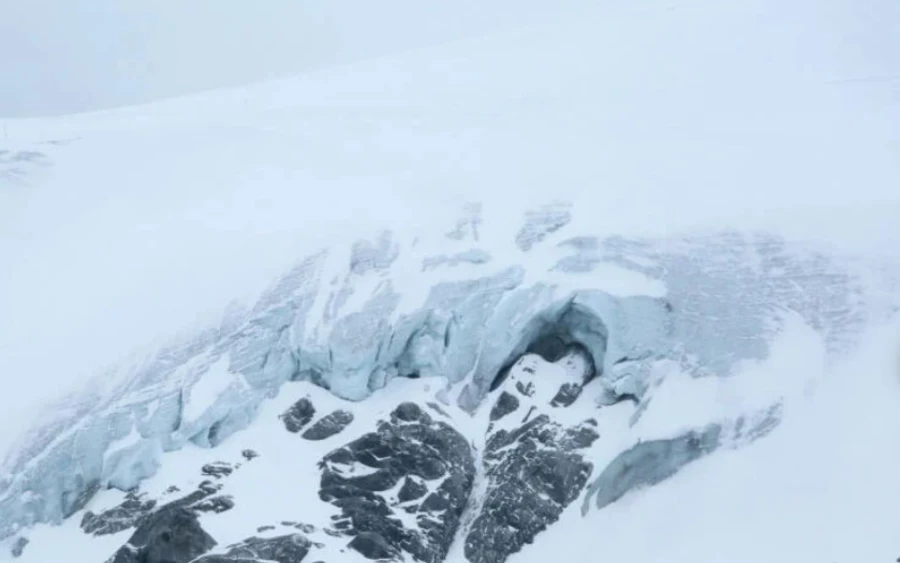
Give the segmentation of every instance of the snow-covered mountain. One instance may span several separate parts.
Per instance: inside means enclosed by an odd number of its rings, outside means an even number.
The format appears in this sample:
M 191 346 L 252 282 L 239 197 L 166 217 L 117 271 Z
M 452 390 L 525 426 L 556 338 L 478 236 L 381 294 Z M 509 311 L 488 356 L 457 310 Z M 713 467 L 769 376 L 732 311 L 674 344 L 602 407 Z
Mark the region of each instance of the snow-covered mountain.
M 93 363 L 195 322 L 166 344 L 100 372 L 39 414 L 29 430 L 2 436 L 8 454 L 0 467 L 0 560 L 35 562 L 183 563 L 397 561 L 490 563 L 602 559 L 639 562 L 890 561 L 900 554 L 893 518 L 900 454 L 895 444 L 900 270 L 895 253 L 897 106 L 890 101 L 888 62 L 850 55 L 847 6 L 831 3 L 742 5 L 736 2 L 599 6 L 540 25 L 242 88 L 61 119 L 0 120 L 0 259 L 10 270 L 0 281 L 2 372 L 22 382 L 4 410 L 26 409 L 42 387 L 62 387 Z
M 874 268 L 864 277 L 838 260 L 792 246 L 773 236 L 730 233 L 661 241 L 571 236 L 567 205 L 551 203 L 527 215 L 514 239 L 518 254 L 496 258 L 479 244 L 480 214 L 477 204 L 436 240 L 397 241 L 391 233 L 306 257 L 247 310 L 233 313 L 218 327 L 166 350 L 113 385 L 97 385 L 25 436 L 6 465 L 0 514 L 3 535 L 25 562 L 57 558 L 61 541 L 83 561 L 277 561 L 324 560 L 513 561 L 566 513 L 588 518 L 644 488 L 664 482 L 698 460 L 748 446 L 777 430 L 788 407 L 809 392 L 811 373 L 791 374 L 764 365 L 778 347 L 812 346 L 811 364 L 850 352 L 867 326 L 887 320 L 896 309 L 896 277 Z M 63 528 L 38 530 L 33 541 L 28 526 L 45 521 Z M 64 540 L 51 540 L 56 530 L 68 530 Z

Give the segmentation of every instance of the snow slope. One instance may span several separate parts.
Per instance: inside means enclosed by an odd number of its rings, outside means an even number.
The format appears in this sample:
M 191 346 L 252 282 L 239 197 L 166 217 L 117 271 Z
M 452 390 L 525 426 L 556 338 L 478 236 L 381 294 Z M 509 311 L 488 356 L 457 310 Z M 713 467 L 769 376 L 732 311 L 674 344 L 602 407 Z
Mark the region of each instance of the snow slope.
M 824 3 L 653 2 L 626 6 L 592 6 L 573 18 L 242 88 L 60 119 L 3 120 L 0 165 L 0 257 L 7 268 L 0 280 L 0 371 L 16 383 L 3 408 L 4 449 L 18 437 L 28 410 L 66 388 L 75 388 L 130 349 L 154 350 L 173 332 L 183 329 L 182 346 L 123 361 L 55 411 L 52 421 L 76 430 L 73 449 L 52 450 L 66 438 L 41 421 L 44 439 L 13 448 L 2 485 L 8 522 L 61 519 L 53 503 L 67 504 L 89 483 L 60 481 L 54 452 L 74 455 L 86 473 L 122 487 L 189 468 L 178 456 L 210 456 L 211 429 L 226 408 L 229 433 L 219 447 L 231 449 L 244 433 L 267 432 L 255 424 L 285 379 L 305 379 L 285 366 L 310 349 L 311 366 L 330 367 L 323 380 L 340 396 L 359 400 L 359 418 L 375 421 L 380 386 L 420 386 L 370 369 L 428 367 L 453 388 L 450 404 L 470 411 L 491 397 L 488 385 L 504 362 L 521 353 L 532 318 L 561 313 L 552 304 L 583 292 L 602 291 L 616 305 L 586 305 L 629 350 L 637 341 L 654 354 L 604 358 L 625 372 L 606 371 L 588 397 L 602 404 L 633 394 L 640 405 L 627 418 L 666 429 L 646 437 L 666 437 L 785 401 L 779 432 L 743 450 L 717 452 L 647 492 L 593 511 L 587 491 L 537 543 L 515 555 L 560 548 L 551 538 L 570 529 L 612 529 L 616 538 L 668 538 L 641 551 L 626 541 L 636 560 L 659 561 L 659 550 L 716 562 L 720 546 L 662 524 L 676 518 L 705 528 L 728 512 L 701 483 L 723 483 L 758 467 L 778 491 L 789 487 L 797 466 L 810 473 L 829 447 L 817 443 L 822 416 L 839 402 L 854 421 L 865 411 L 884 429 L 892 424 L 886 408 L 868 410 L 863 396 L 842 402 L 831 374 L 809 400 L 801 393 L 857 348 L 867 330 L 897 314 L 897 273 L 893 247 L 898 199 L 896 72 L 891 36 L 863 23 L 895 21 L 896 6 L 832 1 Z M 373 364 L 377 346 L 403 331 L 403 316 L 429 311 L 428 293 L 444 284 L 492 279 L 511 286 L 499 307 L 483 290 L 471 291 L 489 313 L 488 333 L 461 333 L 498 346 L 494 353 L 432 356 L 433 346 Z M 794 560 L 818 561 L 826 554 L 876 561 L 895 553 L 887 529 L 873 529 L 867 552 L 849 551 L 864 540 L 862 531 L 843 544 L 816 542 L 814 526 L 767 528 L 758 522 L 791 508 L 725 488 L 772 542 L 750 542 L 755 528 L 727 527 L 721 543 L 744 545 L 747 561 L 771 559 L 782 544 Z M 268 310 L 296 297 L 291 291 L 259 294 L 295 264 L 329 247 L 326 271 L 310 287 L 310 310 L 287 319 L 297 340 L 264 340 L 268 370 L 207 371 L 223 349 L 244 344 L 249 328 L 282 318 Z M 857 468 L 841 466 L 789 498 L 830 531 L 850 527 L 846 507 L 881 510 L 852 492 L 834 494 L 817 506 L 818 493 Z M 196 383 L 171 435 L 135 425 L 167 392 Z M 601 439 L 605 453 L 590 452 L 591 482 L 642 434 L 623 428 Z M 44 550 L 63 536 L 80 545 L 75 515 L 58 528 L 39 528 L 26 557 L 57 557 Z M 884 468 L 897 466 L 892 449 L 858 447 L 842 429 L 835 448 Z M 613 313 L 633 293 L 673 307 L 670 317 Z M 895 366 L 882 361 L 853 391 L 885 387 L 876 400 L 890 402 Z M 357 327 L 341 340 L 338 322 L 375 304 L 366 314 L 383 324 L 376 332 Z M 705 500 L 704 509 L 685 517 L 672 506 L 673 489 Z M 86 561 L 105 558 L 128 538 L 85 546 Z M 483 371 L 445 371 L 461 359 L 481 361 Z M 813 444 L 803 466 L 783 454 Z M 396 289 L 396 303 L 377 302 L 386 281 Z M 893 355 L 890 328 L 873 354 Z M 374 253 L 363 262 L 352 259 L 359 240 Z M 882 488 L 891 487 L 886 472 L 863 473 Z M 259 517 L 239 504 L 222 518 Z M 732 379 L 678 377 L 681 372 L 742 376 Z M 94 424 L 107 416 L 126 421 L 112 429 Z M 789 357 L 802 341 L 810 347 L 802 360 Z M 584 537 L 583 558 L 595 550 L 590 531 Z M 77 436 L 89 436 L 105 446 L 92 450 Z M 616 528 L 637 517 L 649 527 Z M 772 340 L 782 329 L 794 336 L 780 344 Z M 104 493 L 82 508 L 100 509 Z M 356 276 L 355 264 L 377 264 Z M 546 201 L 572 202 L 546 211 Z M 238 299 L 221 324 L 221 310 Z
M 234 90 L 101 113 L 56 119 L 2 120 L 0 252 L 6 270 L 0 281 L 4 373 L 20 373 L 41 355 L 43 368 L 79 382 L 137 344 L 152 349 L 173 330 L 210 324 L 234 297 L 250 301 L 281 271 L 330 240 L 351 240 L 384 228 L 415 230 L 453 214 L 464 201 L 483 201 L 489 229 L 482 234 L 502 244 L 516 227 L 505 224 L 536 203 L 558 198 L 576 203 L 574 220 L 600 234 L 667 234 L 697 227 L 758 227 L 858 252 L 888 253 L 895 232 L 897 112 L 891 40 L 870 21 L 896 22 L 893 2 L 857 11 L 858 4 L 833 0 L 826 3 L 648 3 L 632 6 L 595 6 L 581 17 Z M 11 410 L 23 413 L 48 395 L 36 387 L 24 386 Z M 57 355 L 42 354 L 46 342 L 53 342 Z M 58 291 L 60 273 L 68 291 Z

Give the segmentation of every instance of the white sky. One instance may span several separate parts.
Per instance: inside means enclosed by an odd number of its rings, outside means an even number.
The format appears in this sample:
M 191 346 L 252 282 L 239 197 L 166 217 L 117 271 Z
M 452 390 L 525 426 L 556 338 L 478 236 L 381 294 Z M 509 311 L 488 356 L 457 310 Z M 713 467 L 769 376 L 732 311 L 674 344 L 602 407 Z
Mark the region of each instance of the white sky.
M 193 91 L 241 84 L 466 36 L 537 20 L 585 0 L 560 0 L 550 3 L 534 0 L 435 0 L 427 2 L 412 0 L 386 0 L 372 3 L 359 0 L 267 0 L 259 3 L 236 0 L 141 0 L 124 2 L 117 0 L 3 0 L 0 21 L 0 117 L 55 115 L 138 103 Z

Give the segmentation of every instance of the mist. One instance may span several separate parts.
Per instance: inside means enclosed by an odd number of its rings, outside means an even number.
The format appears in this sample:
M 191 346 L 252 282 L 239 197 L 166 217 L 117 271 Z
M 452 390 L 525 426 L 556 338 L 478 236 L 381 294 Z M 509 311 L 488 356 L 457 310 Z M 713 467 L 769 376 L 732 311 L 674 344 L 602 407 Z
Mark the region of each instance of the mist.
M 435 1 L 393 0 L 366 2 L 358 0 L 269 0 L 251 3 L 236 0 L 148 1 L 93 0 L 84 3 L 67 0 L 6 0 L 0 18 L 0 65 L 3 86 L 0 90 L 0 117 L 25 117 L 67 114 L 130 105 L 183 94 L 287 76 L 305 71 L 545 20 L 585 1 L 495 0 L 487 3 L 474 0 Z

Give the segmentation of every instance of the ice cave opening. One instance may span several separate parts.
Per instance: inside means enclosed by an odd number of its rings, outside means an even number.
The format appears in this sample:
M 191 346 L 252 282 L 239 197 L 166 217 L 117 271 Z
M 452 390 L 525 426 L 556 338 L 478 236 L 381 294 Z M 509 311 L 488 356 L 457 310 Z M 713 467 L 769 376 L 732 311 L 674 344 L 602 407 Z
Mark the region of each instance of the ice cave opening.
M 586 383 L 601 373 L 606 351 L 609 333 L 605 323 L 594 311 L 576 302 L 574 296 L 560 305 L 551 308 L 534 317 L 528 324 L 519 342 L 514 348 L 491 383 L 490 391 L 496 390 L 508 376 L 510 368 L 525 354 L 535 354 L 549 362 L 556 362 L 574 353 L 583 356 L 588 363 L 583 383 Z

